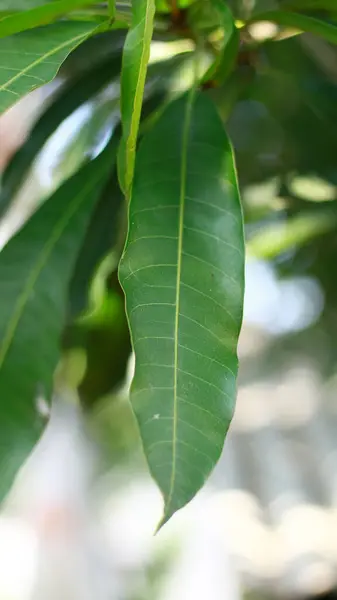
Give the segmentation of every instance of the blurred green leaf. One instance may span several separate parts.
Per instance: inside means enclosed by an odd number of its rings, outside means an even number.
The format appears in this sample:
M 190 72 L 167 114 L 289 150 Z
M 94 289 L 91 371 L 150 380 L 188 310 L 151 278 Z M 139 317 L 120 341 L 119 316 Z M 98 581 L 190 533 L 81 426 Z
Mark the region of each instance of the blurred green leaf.
M 152 36 L 155 11 L 155 0 L 132 0 L 132 23 L 125 42 L 123 54 L 121 80 L 121 110 L 123 129 L 123 135 L 119 155 L 119 181 L 124 192 L 129 196 L 133 177 L 138 130 L 141 113 L 146 76 Z
M 247 242 L 247 254 L 255 257 L 255 258 L 272 259 L 289 250 L 302 245 L 336 227 L 337 221 L 337 216 L 336 212 L 328 211 L 320 213 L 316 211 L 311 214 L 303 214 L 265 227 L 260 231 L 251 237 Z
M 337 44 L 337 25 L 315 18 L 297 13 L 285 11 L 270 11 L 255 15 L 251 22 L 262 21 L 266 21 L 273 22 L 279 25 L 296 29 L 305 32 L 311 33 L 319 36 L 331 43 Z
M 169 105 L 141 143 L 138 154 L 129 215 L 129 234 L 120 267 L 120 279 L 126 295 L 127 310 L 136 358 L 135 375 L 131 391 L 131 401 L 138 421 L 146 455 L 151 471 L 165 497 L 165 512 L 162 523 L 192 498 L 202 486 L 219 457 L 234 409 L 237 366 L 236 347 L 242 318 L 244 254 L 241 209 L 231 146 L 211 100 L 193 91 Z
M 0 40 L 1 67 L 0 74 L 0 112 L 3 112 L 23 96 L 33 89 L 46 83 L 55 77 L 60 66 L 70 52 L 97 29 L 97 23 L 86 23 L 64 22 L 34 30 L 20 33 L 10 37 Z
M 0 255 L 0 277 L 2 284 L 0 321 L 1 342 L 0 349 L 0 469 L 1 476 L 0 497 L 4 496 L 15 474 L 37 439 L 42 427 L 35 405 L 37 394 L 40 390 L 49 397 L 51 391 L 53 373 L 59 357 L 59 344 L 65 316 L 67 290 L 78 251 L 86 231 L 95 203 L 108 174 L 115 151 L 115 145 L 111 145 L 101 156 L 81 170 L 61 187 L 32 218 L 22 230 L 9 242 Z
M 0 21 L 0 38 L 8 36 L 30 29 L 45 25 L 75 9 L 86 5 L 93 4 L 95 0 L 56 0 L 56 1 L 23 11 L 23 12 L 11 15 L 5 18 Z
M 223 83 L 234 68 L 235 63 L 239 49 L 239 45 L 240 39 L 239 32 L 235 25 L 232 13 L 229 7 L 221 0 L 210 0 L 217 16 L 217 23 L 221 26 L 223 34 L 222 47 L 217 58 L 203 77 L 203 82 L 211 80 L 215 81 L 218 83 Z

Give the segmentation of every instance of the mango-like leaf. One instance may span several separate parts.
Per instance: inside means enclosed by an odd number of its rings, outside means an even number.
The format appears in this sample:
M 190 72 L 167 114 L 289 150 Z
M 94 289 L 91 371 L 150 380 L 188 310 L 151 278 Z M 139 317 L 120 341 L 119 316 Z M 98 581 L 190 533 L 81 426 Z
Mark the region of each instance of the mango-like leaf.
M 136 147 L 144 90 L 152 36 L 155 10 L 155 0 L 132 0 L 132 24 L 125 41 L 122 64 L 121 85 L 121 110 L 123 129 L 123 135 L 119 155 L 119 181 L 124 192 L 129 195 L 133 177 Z
M 22 230 L 9 242 L 0 255 L 1 306 L 0 319 L 0 498 L 4 496 L 16 472 L 36 441 L 42 428 L 35 405 L 37 394 L 40 390 L 48 396 L 51 390 L 53 373 L 60 353 L 58 348 L 65 315 L 67 290 L 77 254 L 84 237 L 95 202 L 107 177 L 111 162 L 113 149 L 109 148 L 99 157 L 80 171 L 63 185 L 32 218 Z
M 234 409 L 237 367 L 236 347 L 241 324 L 244 280 L 244 245 L 240 201 L 231 147 L 220 119 L 211 101 L 194 91 L 170 104 L 142 142 L 138 151 L 129 216 L 129 232 L 120 267 L 120 280 L 126 295 L 127 310 L 136 359 L 135 374 L 131 392 L 131 401 L 138 421 L 146 455 L 151 471 L 164 496 L 165 508 L 162 524 L 177 510 L 185 505 L 202 486 L 219 458 Z
M 79 22 L 63 22 L 60 23 L 17 34 L 0 40 L 0 113 L 7 109 L 24 95 L 35 88 L 48 82 L 55 77 L 62 63 L 70 52 L 90 35 L 97 27 L 97 23 Z
M 321 37 L 331 43 L 337 44 L 337 25 L 309 16 L 287 11 L 270 11 L 258 14 L 253 18 L 251 22 L 262 21 L 266 21 L 273 22 L 279 25 L 296 29 L 303 32 L 307 32 Z
M 56 1 L 26 10 L 18 14 L 14 14 L 4 18 L 0 22 L 0 38 L 12 35 L 16 33 L 47 24 L 69 12 L 75 9 L 86 5 L 93 4 L 93 0 L 56 0 Z

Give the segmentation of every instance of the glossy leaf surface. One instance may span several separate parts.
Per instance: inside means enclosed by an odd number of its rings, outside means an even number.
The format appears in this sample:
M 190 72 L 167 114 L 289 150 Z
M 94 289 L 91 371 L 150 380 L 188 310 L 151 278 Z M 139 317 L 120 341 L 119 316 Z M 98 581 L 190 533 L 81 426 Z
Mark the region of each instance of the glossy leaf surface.
M 125 42 L 123 54 L 121 81 L 121 109 L 123 129 L 123 135 L 119 157 L 119 179 L 123 190 L 128 195 L 131 187 L 134 169 L 136 146 L 143 99 L 144 90 L 152 36 L 155 10 L 155 0 L 132 0 L 132 23 Z
M 131 392 L 131 399 L 138 422 L 150 470 L 162 491 L 165 501 L 165 512 L 162 523 L 191 499 L 202 486 L 219 458 L 234 409 L 237 367 L 236 347 L 241 324 L 244 280 L 244 248 L 240 202 L 231 147 L 222 124 L 211 101 L 201 95 L 191 92 L 170 105 L 141 143 L 138 154 L 129 215 L 129 233 L 120 268 L 120 279 L 126 295 L 127 310 L 136 358 L 135 375 Z
M 61 187 L 31 219 L 25 227 L 9 242 L 0 255 L 1 306 L 0 323 L 0 498 L 4 495 L 15 474 L 37 439 L 42 427 L 35 405 L 36 396 L 41 390 L 48 396 L 51 390 L 53 373 L 58 360 L 58 348 L 64 321 L 68 286 L 75 260 L 86 231 L 95 202 L 107 175 L 111 160 L 111 149 L 91 163 L 87 165 Z
M 70 52 L 98 27 L 96 23 L 86 23 L 65 22 L 20 33 L 0 40 L 0 113 L 6 110 L 28 92 L 50 81 L 57 73 L 62 63 Z

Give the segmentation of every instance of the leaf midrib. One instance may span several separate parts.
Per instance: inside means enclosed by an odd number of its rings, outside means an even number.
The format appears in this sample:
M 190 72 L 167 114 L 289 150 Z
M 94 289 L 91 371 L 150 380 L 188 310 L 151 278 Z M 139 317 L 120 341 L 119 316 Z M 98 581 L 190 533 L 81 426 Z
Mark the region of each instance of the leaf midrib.
M 192 111 L 196 90 L 195 85 L 190 92 L 186 106 L 185 119 L 182 138 L 181 180 L 179 202 L 179 219 L 178 242 L 177 269 L 176 287 L 175 314 L 174 349 L 174 375 L 173 398 L 173 430 L 172 435 L 173 439 L 172 450 L 172 466 L 170 482 L 170 486 L 166 502 L 163 520 L 169 515 L 170 509 L 175 487 L 176 472 L 177 448 L 178 399 L 177 389 L 178 385 L 178 356 L 179 346 L 178 342 L 179 326 L 180 302 L 181 276 L 183 237 L 186 191 L 187 168 L 188 150 L 188 144 L 191 122 Z
M 52 231 L 49 240 L 42 249 L 40 256 L 28 277 L 25 285 L 14 307 L 12 316 L 9 320 L 7 328 L 3 337 L 0 349 L 0 370 L 3 365 L 5 359 L 13 341 L 17 328 L 24 313 L 25 308 L 31 293 L 43 269 L 47 263 L 48 259 L 56 244 L 59 240 L 67 224 L 71 218 L 79 208 L 91 188 L 95 186 L 100 177 L 96 177 L 86 186 L 80 192 L 69 205 L 68 209 L 58 221 Z

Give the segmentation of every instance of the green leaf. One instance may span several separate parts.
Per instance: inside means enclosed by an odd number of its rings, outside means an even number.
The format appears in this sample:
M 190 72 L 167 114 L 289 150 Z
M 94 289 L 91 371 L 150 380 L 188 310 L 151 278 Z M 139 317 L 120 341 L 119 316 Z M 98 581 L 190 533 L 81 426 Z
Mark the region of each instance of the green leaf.
M 305 32 L 311 33 L 319 36 L 331 43 L 337 44 L 337 26 L 319 19 L 296 13 L 285 11 L 271 11 L 258 14 L 249 22 L 264 21 L 274 22 L 279 25 L 296 29 Z
M 223 29 L 223 36 L 222 48 L 216 60 L 206 73 L 203 79 L 204 82 L 211 80 L 215 81 L 218 83 L 223 83 L 231 72 L 234 67 L 239 48 L 240 37 L 239 32 L 235 25 L 232 13 L 229 7 L 222 0 L 212 0 L 213 6 L 219 17 L 219 22 Z
M 144 90 L 152 36 L 155 11 L 155 0 L 132 0 L 132 24 L 125 41 L 122 64 L 121 85 L 121 109 L 123 132 L 119 156 L 119 181 L 124 192 L 129 196 L 133 177 L 136 147 Z
M 93 0 L 59 0 L 24 11 L 18 14 L 14 14 L 4 18 L 0 22 L 0 38 L 8 36 L 33 28 L 45 25 L 77 8 L 82 7 L 86 5 L 93 4 Z
M 274 223 L 264 228 L 259 232 L 252 236 L 247 243 L 247 254 L 257 258 L 270 260 L 291 249 L 305 244 L 314 238 L 319 236 L 336 227 L 337 218 L 334 210 L 320 212 L 314 211 L 312 213 L 299 215 L 282 222 Z
M 111 166 L 113 149 L 109 147 L 103 154 L 76 174 L 61 187 L 32 218 L 27 224 L 5 247 L 0 255 L 0 279 L 2 283 L 1 298 L 0 329 L 0 498 L 4 496 L 17 471 L 37 440 L 42 427 L 35 405 L 36 394 L 41 389 L 48 397 L 51 391 L 53 373 L 58 360 L 60 336 L 64 322 L 67 290 L 73 267 L 95 203 Z
M 90 35 L 97 27 L 97 23 L 87 23 L 64 22 L 25 32 L 0 40 L 0 54 L 1 58 L 0 69 L 0 113 L 7 109 L 24 95 L 35 88 L 48 82 L 55 77 L 62 63 L 70 52 Z
M 88 307 L 89 291 L 91 282 L 94 274 L 100 262 L 116 244 L 118 236 L 118 227 L 120 219 L 120 213 L 123 202 L 123 197 L 116 180 L 116 175 L 114 172 L 107 182 L 103 190 L 81 248 L 74 271 L 70 287 L 70 310 L 73 317 L 77 316 Z
M 177 510 L 186 504 L 202 486 L 220 456 L 225 436 L 233 414 L 237 368 L 236 345 L 241 324 L 244 280 L 244 247 L 240 201 L 231 147 L 222 124 L 211 101 L 192 91 L 189 95 L 173 101 L 139 145 L 129 216 L 129 233 L 120 268 L 120 280 L 126 295 L 127 310 L 136 358 L 135 375 L 131 392 L 131 400 L 138 421 L 146 455 L 151 471 L 165 498 L 165 511 L 162 524 Z

